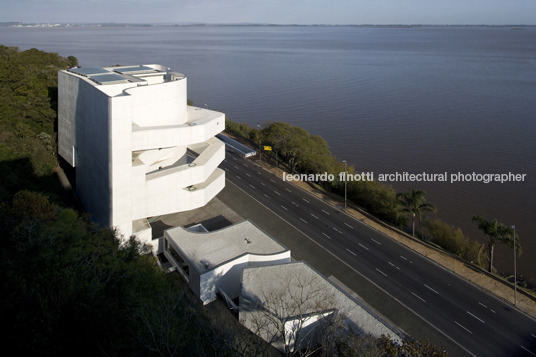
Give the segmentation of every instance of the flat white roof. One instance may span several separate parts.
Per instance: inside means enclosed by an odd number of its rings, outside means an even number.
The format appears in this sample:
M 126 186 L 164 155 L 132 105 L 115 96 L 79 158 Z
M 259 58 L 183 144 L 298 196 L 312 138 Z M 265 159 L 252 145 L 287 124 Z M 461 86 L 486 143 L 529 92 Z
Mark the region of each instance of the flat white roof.
M 108 95 L 113 96 L 121 94 L 124 89 L 141 85 L 147 85 L 150 83 L 157 84 L 166 82 L 165 75 L 170 73 L 174 76 L 174 80 L 179 80 L 185 78 L 183 74 L 175 72 L 170 72 L 170 68 L 157 64 L 147 64 L 143 65 L 135 65 L 111 67 L 75 67 L 62 71 L 79 77 L 91 84 L 96 88 Z M 146 80 L 152 78 L 150 82 Z
M 215 231 L 205 233 L 191 232 L 182 227 L 178 227 L 167 229 L 164 233 L 165 238 L 171 241 L 180 249 L 199 272 L 204 272 L 210 270 L 219 265 L 239 257 L 245 254 L 270 255 L 287 251 L 288 249 L 271 237 L 250 221 L 247 220 L 240 223 Z M 208 267 L 204 264 L 208 262 Z
M 283 264 L 253 267 L 245 267 L 242 274 L 242 287 L 241 296 L 256 303 L 262 302 L 267 303 L 267 308 L 277 309 L 274 313 L 285 315 L 278 317 L 283 318 L 293 317 L 300 314 L 325 312 L 330 309 L 338 309 L 350 321 L 354 323 L 358 328 L 377 337 L 383 334 L 390 335 L 393 340 L 401 341 L 393 327 L 386 324 L 381 317 L 375 315 L 328 280 L 303 261 Z M 247 308 L 241 313 L 245 318 L 250 313 Z M 295 303 L 301 299 L 300 304 Z

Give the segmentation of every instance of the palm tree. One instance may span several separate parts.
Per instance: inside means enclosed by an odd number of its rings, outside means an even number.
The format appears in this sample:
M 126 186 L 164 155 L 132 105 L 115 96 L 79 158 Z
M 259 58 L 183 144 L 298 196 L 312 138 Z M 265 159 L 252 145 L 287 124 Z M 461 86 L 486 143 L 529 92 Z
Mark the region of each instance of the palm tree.
M 514 237 L 513 235 L 514 233 L 512 228 L 508 227 L 501 223 L 495 218 L 488 220 L 480 216 L 473 216 L 472 221 L 478 224 L 478 228 L 484 232 L 488 236 L 489 264 L 489 272 L 492 273 L 493 265 L 494 246 L 497 242 L 513 247 Z M 516 235 L 516 252 L 521 256 L 521 247 L 517 238 L 517 233 Z
M 437 208 L 433 205 L 427 202 L 426 204 L 425 191 L 419 190 L 414 191 L 411 187 L 407 192 L 398 193 L 396 197 L 399 202 L 404 206 L 403 210 L 410 213 L 412 218 L 412 235 L 414 238 L 415 230 L 415 217 L 417 216 L 420 223 L 421 217 L 422 212 L 431 212 L 435 214 L 437 212 Z

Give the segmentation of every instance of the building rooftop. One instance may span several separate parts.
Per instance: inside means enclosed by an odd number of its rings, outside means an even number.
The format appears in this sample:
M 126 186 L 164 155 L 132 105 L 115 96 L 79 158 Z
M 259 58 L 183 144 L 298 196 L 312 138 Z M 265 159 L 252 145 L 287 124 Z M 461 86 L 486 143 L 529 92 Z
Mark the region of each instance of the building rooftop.
M 184 74 L 170 71 L 170 69 L 164 66 L 156 64 L 147 64 L 143 65 L 134 65 L 110 67 L 76 67 L 68 69 L 66 72 L 79 76 L 100 90 L 110 95 L 117 95 L 121 93 L 123 89 L 135 86 L 141 86 L 145 85 L 163 83 L 171 81 L 178 80 L 185 78 Z
M 204 272 L 210 270 L 219 265 L 246 254 L 265 255 L 270 255 L 287 251 L 288 249 L 264 232 L 249 220 L 218 230 L 206 233 L 191 232 L 182 227 L 178 227 L 169 229 L 164 232 L 165 236 L 180 248 L 199 272 Z
M 244 268 L 242 275 L 242 287 L 240 304 L 246 319 L 248 314 L 255 313 L 255 309 L 250 308 L 250 304 L 261 303 L 282 319 L 303 314 L 319 313 L 335 309 L 344 314 L 348 322 L 352 324 L 355 331 L 362 331 L 373 334 L 378 337 L 383 334 L 389 335 L 396 340 L 399 340 L 396 329 L 380 317 L 376 315 L 344 292 L 303 261 L 283 264 Z

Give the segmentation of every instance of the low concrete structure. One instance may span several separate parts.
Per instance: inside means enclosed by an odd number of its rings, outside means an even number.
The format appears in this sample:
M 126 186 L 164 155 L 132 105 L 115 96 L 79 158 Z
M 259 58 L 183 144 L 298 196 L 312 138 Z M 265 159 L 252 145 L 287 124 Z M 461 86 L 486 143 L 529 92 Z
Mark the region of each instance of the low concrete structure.
M 167 259 L 172 263 L 188 282 L 191 288 L 204 304 L 213 301 L 220 290 L 231 300 L 237 298 L 240 292 L 240 279 L 242 271 L 245 267 L 270 265 L 290 262 L 291 258 L 290 251 L 263 231 L 250 221 L 246 221 L 212 232 L 191 231 L 182 227 L 171 228 L 164 232 L 164 243 L 163 252 Z
M 222 141 L 233 150 L 238 153 L 242 156 L 247 158 L 248 157 L 254 156 L 257 154 L 255 150 L 252 149 L 247 146 L 242 144 L 226 135 L 220 133 L 220 134 L 216 135 L 216 137 Z
M 243 269 L 241 291 L 239 299 L 239 319 L 242 324 L 253 332 L 282 351 L 293 351 L 295 347 L 302 349 L 308 344 L 315 344 L 314 338 L 321 338 L 322 324 L 332 324 L 336 318 L 340 318 L 338 328 L 347 331 L 352 330 L 357 333 L 367 333 L 379 337 L 383 334 L 400 343 L 400 338 L 393 327 L 388 326 L 380 317 L 376 316 L 304 262 L 291 263 L 260 267 L 247 267 Z M 299 342 L 299 346 L 294 345 Z
M 205 205 L 222 190 L 225 184 L 225 172 L 217 167 L 225 157 L 225 145 L 214 137 L 225 128 L 225 117 L 223 113 L 187 105 L 187 77 L 158 64 L 149 64 L 134 66 L 74 68 L 58 72 L 59 97 L 58 134 L 59 154 L 76 170 L 76 190 L 84 207 L 98 223 L 115 228 L 127 238 L 133 234 L 146 243 L 150 243 L 152 238 L 151 229 L 146 218 L 194 209 Z

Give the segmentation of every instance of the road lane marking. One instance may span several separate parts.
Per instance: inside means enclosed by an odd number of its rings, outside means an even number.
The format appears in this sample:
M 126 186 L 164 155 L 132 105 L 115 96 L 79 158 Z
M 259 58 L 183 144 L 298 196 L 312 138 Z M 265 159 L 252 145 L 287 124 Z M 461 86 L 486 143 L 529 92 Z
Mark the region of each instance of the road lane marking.
M 323 209 L 321 209 L 323 213 L 328 214 L 326 215 L 330 215 L 331 214 Z
M 407 261 L 407 260 L 404 256 L 400 255 L 401 258 Z
M 356 256 L 356 253 L 355 253 L 348 249 L 346 249 L 348 252 L 355 256 Z
M 242 178 L 241 177 L 237 175 L 236 177 L 240 180 L 242 180 Z
M 334 230 L 339 233 L 342 234 L 342 231 L 339 230 L 335 227 L 333 227 Z
M 257 171 L 256 171 L 260 176 L 261 174 L 261 172 Z
M 280 196 L 282 195 L 278 192 L 274 190 L 273 192 Z
M 232 155 L 232 159 L 237 160 L 237 158 L 233 156 Z
M 386 277 L 389 276 L 380 270 L 380 269 L 376 268 L 377 271 Z
M 345 222 L 344 224 L 352 229 L 354 229 L 354 227 L 353 227 L 347 223 Z
M 292 203 L 293 204 L 297 207 L 299 207 L 299 205 L 293 201 L 291 201 Z
M 250 183 L 249 186 L 253 188 L 254 189 L 256 188 L 252 185 Z
M 534 338 L 536 338 L 536 335 L 532 334 L 530 335 Z
M 413 295 L 422 301 L 426 303 L 426 299 L 425 301 L 424 299 L 413 292 L 412 291 L 412 295 Z
M 285 188 L 287 192 L 288 191 L 289 193 L 293 192 L 287 188 Z
M 369 248 L 368 248 L 362 244 L 360 243 L 358 243 L 358 245 L 367 250 L 368 252 L 369 250 Z
M 381 243 L 372 238 L 370 238 L 373 242 L 379 245 L 381 245 Z
M 302 200 L 308 203 L 310 203 L 307 199 L 303 198 L 302 199 Z
M 263 195 L 267 198 L 271 198 L 266 194 Z
M 234 165 L 233 166 L 234 168 L 238 170 L 240 168 L 238 166 Z
M 534 356 L 536 356 L 536 354 L 532 352 L 523 346 L 520 346 L 521 348 L 529 353 Z
M 388 261 L 388 264 L 394 267 L 396 266 L 392 263 L 393 262 Z
M 307 224 L 308 222 L 304 219 L 300 217 L 300 221 L 301 220 L 305 223 Z
M 252 176 L 248 173 L 245 174 L 249 177 L 250 177 Z
M 372 280 L 357 270 L 340 257 L 306 234 L 287 220 L 284 216 L 280 215 L 275 211 L 269 208 L 259 200 L 255 198 L 241 188 L 235 183 L 229 180 L 228 183 L 256 202 L 288 224 L 292 226 L 296 229 L 313 243 L 326 250 L 327 253 L 344 265 L 349 269 L 370 283 L 377 289 L 381 291 L 387 295 L 397 303 L 410 311 L 424 321 L 425 321 L 436 331 L 451 342 L 466 352 L 474 357 L 477 357 L 462 345 L 437 327 L 416 311 L 392 295 Z
M 244 163 L 242 163 L 243 166 L 248 167 L 248 165 Z
M 312 213 L 310 215 L 317 219 L 320 219 Z
M 495 314 L 496 312 L 492 309 L 490 309 L 491 312 Z
M 282 208 L 288 211 L 288 210 L 285 206 L 281 205 Z
M 331 240 L 331 237 L 328 235 L 324 233 L 322 233 L 324 236 Z
M 265 186 L 267 185 L 263 182 L 261 182 L 261 185 Z
M 473 333 L 468 329 L 456 321 L 454 321 L 457 325 L 465 330 L 471 334 Z
M 271 179 L 269 180 L 273 182 L 271 183 L 275 183 L 275 181 Z
M 487 306 L 480 302 L 477 303 L 486 308 L 489 308 Z
M 485 323 L 485 321 L 479 318 L 473 314 L 468 311 L 466 311 L 467 313 L 476 319 L 483 323 Z
M 434 293 L 439 295 L 439 292 L 438 292 L 426 284 L 424 284 L 425 287 L 434 292 Z
M 225 167 L 224 168 L 225 171 L 229 171 L 229 169 Z

